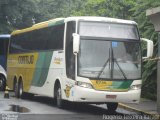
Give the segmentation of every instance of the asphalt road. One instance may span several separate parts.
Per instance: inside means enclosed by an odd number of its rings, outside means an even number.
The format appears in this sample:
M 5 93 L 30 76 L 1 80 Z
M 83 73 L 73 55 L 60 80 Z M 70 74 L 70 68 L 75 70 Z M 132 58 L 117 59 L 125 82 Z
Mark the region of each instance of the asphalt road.
M 14 97 L 13 93 L 9 92 L 10 96 L 9 100 L 4 98 L 4 93 L 0 91 L 0 120 L 144 120 L 152 120 L 152 119 L 148 117 L 132 111 L 128 111 L 121 108 L 118 108 L 116 112 L 112 112 L 108 111 L 106 105 L 97 105 L 91 104 L 93 105 L 79 104 L 67 103 L 65 107 L 62 109 L 57 108 L 55 103 L 54 103 L 53 99 L 47 97 L 39 96 L 34 96 L 33 98 L 27 99 L 18 99 Z

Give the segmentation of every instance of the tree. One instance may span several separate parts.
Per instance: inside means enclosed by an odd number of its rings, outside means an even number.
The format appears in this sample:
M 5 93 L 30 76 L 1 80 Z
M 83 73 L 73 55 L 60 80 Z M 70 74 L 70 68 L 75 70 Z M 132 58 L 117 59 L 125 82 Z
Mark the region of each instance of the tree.
M 86 0 L 83 1 L 79 0 L 40 0 L 38 4 L 40 12 L 39 17 L 37 16 L 39 23 L 40 21 L 44 21 L 46 20 L 55 18 L 60 17 L 68 17 L 73 15 L 73 11 L 79 11 L 77 10 L 82 9 L 81 7 L 85 2 Z
M 1 1 L 0 2 L 0 22 L 1 20 L 0 25 L 0 33 L 8 33 L 10 30 L 10 28 L 8 24 L 9 24 L 7 18 L 7 17 L 4 12 L 5 5 L 6 7 L 8 5 L 8 1 L 3 0 Z
M 126 19 L 130 19 L 132 13 L 130 12 L 132 11 L 128 11 L 133 7 L 134 7 L 136 2 L 135 2 L 131 0 L 126 0 L 128 1 L 124 0 L 87 0 L 87 1 L 84 6 L 83 5 L 79 12 L 76 11 L 72 13 L 74 13 L 74 15 L 79 15 L 83 16 L 81 15 L 98 16 L 110 17 L 117 18 Z
M 8 1 L 2 4 L 1 2 L 0 7 L 0 9 L 2 14 L 1 15 L 0 19 L 2 22 L 1 21 L 0 33 L 9 33 L 13 30 L 16 29 L 20 29 L 31 26 L 31 24 L 32 26 L 34 21 L 33 20 L 35 16 L 39 13 L 38 10 L 36 3 L 38 1 L 34 0 L 35 1 L 31 0 L 13 0 L 9 1 L 9 0 Z

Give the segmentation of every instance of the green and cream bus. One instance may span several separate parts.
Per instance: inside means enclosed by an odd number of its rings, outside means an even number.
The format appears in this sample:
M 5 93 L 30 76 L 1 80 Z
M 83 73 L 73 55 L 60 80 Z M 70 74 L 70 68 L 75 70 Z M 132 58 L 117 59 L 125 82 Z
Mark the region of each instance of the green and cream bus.
M 65 100 L 66 101 L 88 103 L 107 104 L 108 109 L 112 110 L 116 110 L 118 102 L 133 103 L 139 102 L 141 92 L 142 76 L 141 68 L 142 66 L 141 43 L 136 23 L 133 21 L 101 17 L 69 17 L 67 18 L 59 18 L 36 24 L 28 28 L 12 32 L 9 48 L 7 68 L 7 76 L 8 74 L 7 83 L 9 88 L 14 90 L 16 97 L 20 97 L 28 93 L 41 95 L 55 98 L 58 107 L 62 107 Z M 143 39 L 147 41 L 148 48 L 147 57 L 151 56 L 153 48 L 153 43 L 149 40 Z

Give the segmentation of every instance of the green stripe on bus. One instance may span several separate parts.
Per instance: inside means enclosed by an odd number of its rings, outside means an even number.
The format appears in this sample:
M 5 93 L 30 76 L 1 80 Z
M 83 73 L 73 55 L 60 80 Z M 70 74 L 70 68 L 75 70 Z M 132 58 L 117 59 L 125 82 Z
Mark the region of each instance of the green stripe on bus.
M 39 53 L 39 56 L 37 61 L 35 70 L 33 78 L 32 83 L 33 86 L 37 86 L 39 87 L 43 86 L 47 78 L 48 74 L 49 68 L 51 61 L 53 53 L 54 52 L 49 52 L 45 53 L 47 52 L 41 52 L 43 53 Z
M 124 81 L 119 87 L 119 88 L 128 89 L 132 83 L 134 81 L 132 80 L 126 80 L 128 81 Z
M 126 81 L 114 81 L 112 84 L 113 88 L 116 89 L 128 89 L 132 83 L 134 81 L 132 80 L 128 80 Z

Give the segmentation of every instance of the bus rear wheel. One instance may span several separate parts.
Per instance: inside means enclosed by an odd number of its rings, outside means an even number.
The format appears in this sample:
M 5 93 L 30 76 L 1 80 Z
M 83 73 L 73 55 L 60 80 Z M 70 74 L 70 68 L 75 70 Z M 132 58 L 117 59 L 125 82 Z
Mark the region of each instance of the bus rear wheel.
M 22 98 L 23 96 L 23 83 L 21 82 L 17 83 L 15 85 L 15 96 L 18 98 Z
M 6 86 L 5 78 L 2 76 L 0 76 L 0 91 L 4 91 Z
M 59 84 L 56 90 L 56 101 L 57 107 L 62 108 L 63 106 L 62 94 L 61 87 Z
M 107 103 L 107 105 L 108 111 L 113 112 L 115 112 L 118 106 L 118 103 L 109 102 L 111 103 Z

